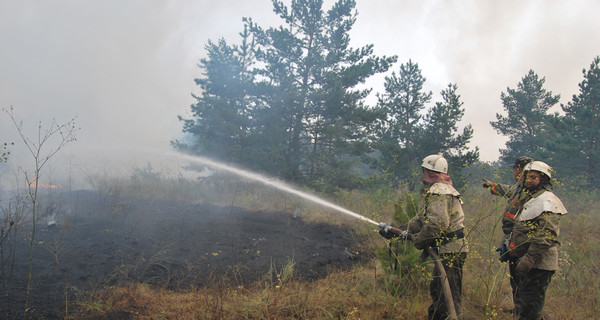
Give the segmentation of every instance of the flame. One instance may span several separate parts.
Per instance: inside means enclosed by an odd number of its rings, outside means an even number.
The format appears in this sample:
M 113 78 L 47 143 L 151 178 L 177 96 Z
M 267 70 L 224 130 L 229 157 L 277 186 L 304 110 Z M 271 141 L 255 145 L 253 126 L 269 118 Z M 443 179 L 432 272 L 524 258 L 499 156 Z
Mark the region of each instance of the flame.
M 55 189 L 60 187 L 52 184 L 37 183 L 37 181 L 33 181 L 28 185 L 31 187 L 37 187 L 48 188 Z

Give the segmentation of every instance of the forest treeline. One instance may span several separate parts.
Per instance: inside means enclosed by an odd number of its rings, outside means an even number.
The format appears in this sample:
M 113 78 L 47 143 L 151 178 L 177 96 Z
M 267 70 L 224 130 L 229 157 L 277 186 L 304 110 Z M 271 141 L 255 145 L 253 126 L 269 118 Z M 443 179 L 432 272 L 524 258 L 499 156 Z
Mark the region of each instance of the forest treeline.
M 455 183 L 465 184 L 469 167 L 482 167 L 478 148 L 468 147 L 474 133 L 471 124 L 459 128 L 465 110 L 456 83 L 449 83 L 440 93 L 440 101 L 432 101 L 433 93 L 423 89 L 426 81 L 418 64 L 411 60 L 398 63 L 397 56 L 375 56 L 372 44 L 352 49 L 349 33 L 357 17 L 354 0 L 338 0 L 326 11 L 321 0 L 294 0 L 288 7 L 283 1 L 272 0 L 274 13 L 282 19 L 281 26 L 264 28 L 249 18 L 243 18 L 244 26 L 237 44 L 229 44 L 224 38 L 206 43 L 206 55 L 198 64 L 203 74 L 195 80 L 199 90 L 188 117 L 179 116 L 188 138 L 171 142 L 177 149 L 237 165 L 322 191 L 332 191 L 338 188 L 354 189 L 379 185 L 397 186 L 412 183 L 420 174 L 419 161 L 428 154 L 440 153 L 449 159 Z M 515 87 L 500 93 L 504 111 L 490 124 L 507 142 L 495 167 L 509 166 L 517 156 L 527 155 L 551 164 L 561 176 L 581 187 L 594 187 L 600 176 L 596 169 L 600 164 L 600 57 L 595 57 L 588 70 L 584 69 L 579 91 L 566 105 L 561 104 L 562 113 L 551 113 L 550 109 L 559 103 L 560 96 L 544 89 L 545 78 L 530 70 Z M 376 93 L 376 102 L 368 104 L 366 99 L 373 91 L 364 84 L 369 77 L 389 71 L 384 81 L 384 92 Z

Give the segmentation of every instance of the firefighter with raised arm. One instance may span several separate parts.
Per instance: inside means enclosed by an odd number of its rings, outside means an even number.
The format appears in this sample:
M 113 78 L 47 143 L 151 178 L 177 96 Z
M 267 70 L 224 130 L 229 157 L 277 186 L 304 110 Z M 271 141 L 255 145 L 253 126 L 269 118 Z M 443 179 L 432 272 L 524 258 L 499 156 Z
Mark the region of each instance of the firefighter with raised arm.
M 491 194 L 504 197 L 504 198 L 508 199 L 508 203 L 503 214 L 502 221 L 502 229 L 506 239 L 512 231 L 515 216 L 518 211 L 519 197 L 522 196 L 523 183 L 524 179 L 523 170 L 526 165 L 535 160 L 526 156 L 521 156 L 516 159 L 511 171 L 516 184 L 508 185 L 492 182 L 486 179 L 481 179 L 484 180 L 483 187 L 489 189 Z M 499 254 L 501 254 L 501 260 L 505 259 L 503 253 L 507 251 L 505 250 Z
M 422 166 L 424 187 L 421 192 L 419 203 L 419 210 L 416 216 L 407 223 L 399 228 L 394 228 L 386 224 L 380 224 L 380 234 L 387 239 L 398 236 L 407 239 L 412 240 L 416 248 L 432 254 L 436 263 L 433 272 L 433 278 L 430 283 L 430 292 L 432 303 L 428 310 L 428 319 L 446 319 L 453 313 L 460 315 L 462 288 L 462 269 L 468 250 L 464 240 L 464 216 L 460 194 L 452 185 L 451 179 L 448 173 L 448 162 L 442 155 L 429 155 L 423 159 Z M 450 293 L 444 291 L 444 287 L 449 288 Z M 447 305 L 449 301 L 453 301 L 452 306 Z M 451 299 L 447 298 L 451 293 Z
M 525 166 L 524 171 L 525 176 L 524 191 L 527 195 L 516 215 L 510 240 L 513 245 L 509 249 L 509 254 L 516 259 L 515 276 L 517 285 L 516 294 L 520 305 L 515 305 L 515 312 L 521 320 L 541 319 L 545 298 L 546 291 L 553 275 L 558 268 L 559 255 L 558 248 L 558 239 L 560 232 L 559 224 L 562 216 L 568 212 L 560 200 L 553 192 L 551 181 L 551 167 L 546 163 L 539 161 L 533 161 Z
M 512 289 L 513 303 L 516 306 L 520 305 L 516 293 L 517 286 L 515 274 L 515 270 L 517 259 L 508 255 L 508 250 L 510 245 L 509 238 L 514 225 L 516 215 L 519 211 L 523 201 L 528 194 L 523 192 L 524 174 L 524 167 L 529 163 L 535 160 L 526 156 L 521 156 L 516 159 L 512 167 L 512 172 L 515 184 L 511 185 L 501 184 L 490 181 L 483 178 L 483 187 L 489 189 L 491 194 L 506 198 L 508 201 L 502 216 L 502 223 L 503 239 L 501 244 L 496 250 L 500 255 L 500 262 L 508 262 L 510 278 L 510 284 Z M 513 313 L 516 308 L 507 312 Z

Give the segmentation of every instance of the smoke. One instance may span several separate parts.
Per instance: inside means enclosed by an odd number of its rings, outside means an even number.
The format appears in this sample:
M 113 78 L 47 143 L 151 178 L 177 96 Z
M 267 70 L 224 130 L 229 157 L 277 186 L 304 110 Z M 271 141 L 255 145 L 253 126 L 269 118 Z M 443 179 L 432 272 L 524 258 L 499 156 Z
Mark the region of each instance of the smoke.
M 196 63 L 205 55 L 204 47 L 209 39 L 216 40 L 222 37 L 232 44 L 239 41 L 238 33 L 243 29 L 242 17 L 251 17 L 263 27 L 278 25 L 281 21 L 272 11 L 272 3 L 268 0 L 193 1 L 189 0 L 155 1 L 136 0 L 78 1 L 71 0 L 35 1 L 4 1 L 0 3 L 0 108 L 14 107 L 17 120 L 22 120 L 27 136 L 34 136 L 39 123 L 48 124 L 54 119 L 61 124 L 75 118 L 79 131 L 77 141 L 67 146 L 52 165 L 55 172 L 66 163 L 82 172 L 96 168 L 143 166 L 155 159 L 141 150 L 170 150 L 170 141 L 182 138 L 182 125 L 176 116 L 187 114 L 194 100 L 190 93 L 198 93 L 193 80 L 202 74 Z M 547 89 L 561 95 L 565 104 L 577 90 L 577 85 L 582 79 L 581 69 L 588 67 L 595 56 L 600 54 L 599 27 L 595 14 L 600 8 L 598 1 L 526 1 L 482 2 L 408 1 L 374 0 L 357 2 L 358 18 L 351 35 L 353 48 L 373 44 L 377 55 L 398 55 L 402 64 L 410 59 L 418 63 L 427 79 L 426 88 L 437 94 L 450 82 L 457 83 L 466 109 L 463 123 L 472 123 L 475 130 L 473 144 L 481 147 L 482 160 L 495 160 L 505 140 L 495 133 L 489 124 L 502 109 L 499 95 L 509 87 L 514 87 L 530 68 L 546 79 Z M 12 162 L 22 164 L 29 157 L 6 113 L 0 114 L 0 142 L 15 142 L 10 155 Z M 383 89 L 383 76 L 368 83 L 378 91 Z M 8 170 L 6 164 L 0 164 L 0 174 Z M 325 1 L 324 8 L 328 9 L 334 1 Z
M 55 1 L 1 2 L 0 10 L 0 108 L 14 107 L 16 120 L 23 121 L 23 129 L 27 137 L 36 137 L 38 125 L 47 126 L 55 119 L 59 124 L 74 119 L 80 129 L 77 141 L 69 145 L 56 156 L 56 166 L 68 162 L 80 167 L 104 168 L 114 166 L 118 168 L 143 164 L 153 160 L 151 156 L 140 152 L 139 149 L 170 150 L 170 141 L 181 137 L 182 124 L 178 120 L 178 115 L 185 115 L 194 100 L 190 93 L 198 93 L 193 80 L 201 74 L 196 62 L 204 55 L 204 46 L 208 40 L 223 37 L 234 43 L 238 40 L 237 33 L 243 28 L 242 17 L 259 7 L 264 7 L 257 16 L 272 15 L 269 1 L 169 1 L 117 0 L 86 2 L 61 0 Z M 9 159 L 25 168 L 31 168 L 30 157 L 7 114 L 2 112 L 0 116 L 0 142 L 15 142 Z M 4 163 L 0 170 L 8 171 Z
M 568 103 L 574 94 L 578 94 L 578 84 L 583 80 L 582 69 L 587 69 L 595 57 L 600 55 L 600 43 L 594 40 L 600 37 L 600 24 L 596 16 L 600 9 L 600 2 L 583 0 L 570 2 L 556 1 L 510 1 L 378 1 L 358 2 L 357 7 L 359 14 L 353 36 L 354 43 L 374 43 L 376 54 L 399 55 L 399 62 L 404 63 L 411 59 L 419 64 L 427 80 L 426 89 L 438 94 L 449 83 L 456 83 L 466 111 L 462 124 L 472 123 L 475 132 L 472 145 L 479 146 L 482 160 L 496 160 L 499 155 L 498 149 L 503 148 L 506 139 L 495 132 L 488 122 L 496 120 L 496 113 L 504 114 L 500 97 L 501 92 L 506 92 L 507 87 L 516 88 L 521 79 L 531 69 L 546 79 L 545 88 L 555 94 L 561 94 L 561 103 Z M 558 105 L 553 111 L 561 110 Z

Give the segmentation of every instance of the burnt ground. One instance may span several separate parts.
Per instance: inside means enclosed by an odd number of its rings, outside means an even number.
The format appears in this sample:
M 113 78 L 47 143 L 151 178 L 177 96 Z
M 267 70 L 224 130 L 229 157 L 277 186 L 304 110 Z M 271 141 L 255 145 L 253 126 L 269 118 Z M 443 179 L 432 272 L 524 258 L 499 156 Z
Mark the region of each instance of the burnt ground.
M 253 212 L 234 206 L 221 207 L 205 203 L 194 204 L 157 200 L 117 199 L 91 191 L 80 191 L 69 194 L 71 206 L 58 205 L 46 210 L 46 218 L 40 220 L 34 239 L 29 316 L 34 319 L 63 319 L 66 299 L 72 304 L 80 294 L 93 292 L 105 286 L 135 282 L 141 282 L 172 289 L 188 289 L 194 286 L 211 286 L 218 281 L 237 286 L 249 286 L 252 282 L 263 279 L 273 272 L 280 273 L 290 262 L 294 263 L 294 278 L 309 281 L 323 277 L 333 270 L 343 269 L 369 258 L 364 254 L 349 257 L 348 252 L 354 252 L 356 239 L 349 230 L 326 224 L 307 223 L 289 213 L 262 211 Z M 17 237 L 10 236 L 2 243 L 2 268 L 0 276 L 0 319 L 23 318 L 29 262 L 29 238 L 32 232 L 22 225 Z M 54 215 L 58 223 L 48 225 Z

